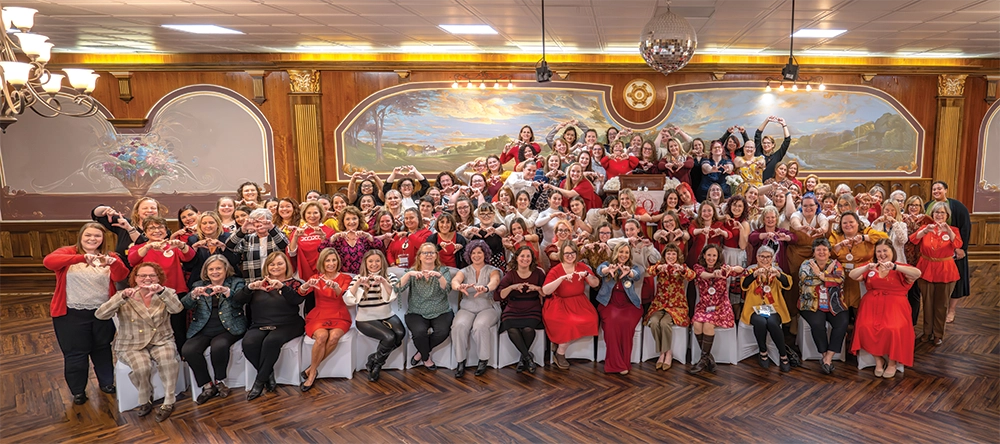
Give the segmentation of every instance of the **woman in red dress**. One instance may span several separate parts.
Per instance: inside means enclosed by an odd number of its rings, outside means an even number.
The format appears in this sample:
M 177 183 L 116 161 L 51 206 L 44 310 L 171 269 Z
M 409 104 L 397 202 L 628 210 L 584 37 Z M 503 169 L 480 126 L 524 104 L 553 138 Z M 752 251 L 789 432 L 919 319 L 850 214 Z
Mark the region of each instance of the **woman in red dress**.
M 586 206 L 586 210 L 602 207 L 602 199 L 597 195 L 593 183 L 583 175 L 583 167 L 578 163 L 573 162 L 567 169 L 568 177 L 561 182 L 560 186 L 556 186 L 552 184 L 544 185 L 554 192 L 558 192 L 562 194 L 564 198 L 569 199 L 579 196 L 583 199 Z
M 515 160 L 519 164 L 528 158 L 524 155 L 525 151 L 525 147 L 530 147 L 531 152 L 536 156 L 540 153 L 541 149 L 538 143 L 534 143 L 534 136 L 532 128 L 528 125 L 524 125 L 519 132 L 518 140 L 510 142 L 506 145 L 504 150 L 499 157 L 501 164 L 505 164 L 511 160 Z
M 435 233 L 430 236 L 426 241 L 436 245 L 438 249 L 439 257 L 442 263 L 447 266 L 461 269 L 467 266 L 463 258 L 463 248 L 467 245 L 468 241 L 465 237 L 456 232 L 456 221 L 452 214 L 445 212 L 440 215 L 434 222 Z
M 698 298 L 692 319 L 695 336 L 700 345 L 702 352 L 701 358 L 689 369 L 689 373 L 698 373 L 705 369 L 714 372 L 716 365 L 711 353 L 714 341 L 715 328 L 733 328 L 735 324 L 735 318 L 728 294 L 727 283 L 727 278 L 739 276 L 745 270 L 741 267 L 725 265 L 722 258 L 722 247 L 717 244 L 709 244 L 702 251 L 696 264 L 693 268 L 696 277 L 695 282 L 698 292 Z
M 639 160 L 636 156 L 626 153 L 624 145 L 620 139 L 612 143 L 610 156 L 603 157 L 600 164 L 605 168 L 607 179 L 609 180 L 620 175 L 628 174 L 639 164 Z
M 650 266 L 647 271 L 647 275 L 656 277 L 656 289 L 655 296 L 649 307 L 645 317 L 646 323 L 650 328 L 656 344 L 656 349 L 660 355 L 655 366 L 657 370 L 661 369 L 666 370 L 670 368 L 672 361 L 672 326 L 686 327 L 690 324 L 688 316 L 688 305 L 685 292 L 686 282 L 695 279 L 695 272 L 684 265 L 682 250 L 675 243 L 669 243 L 663 250 L 661 262 Z
M 597 296 L 599 317 L 607 349 L 605 361 L 605 372 L 626 375 L 631 368 L 631 360 L 634 332 L 643 315 L 640 297 L 636 292 L 637 284 L 643 277 L 642 268 L 632 263 L 631 245 L 622 242 L 613 250 L 610 261 L 603 263 L 597 267 L 597 275 L 602 278 L 602 284 Z
M 303 216 L 302 227 L 288 227 L 292 234 L 286 251 L 294 262 L 299 277 L 305 279 L 317 274 L 317 262 L 320 250 L 320 244 L 334 233 L 334 229 L 323 224 L 326 212 L 319 202 L 306 202 L 302 210 Z
M 343 298 L 343 293 L 351 285 L 352 277 L 340 272 L 341 260 L 334 249 L 326 247 L 319 255 L 316 268 L 322 268 L 322 273 L 313 276 L 298 288 L 299 294 L 305 296 L 311 294 L 315 299 L 316 306 L 305 318 L 305 334 L 315 340 L 311 357 L 311 364 L 301 374 L 303 381 L 300 386 L 302 393 L 310 390 L 315 382 L 319 365 L 334 351 L 343 335 L 351 328 L 352 320 Z
M 411 268 L 417 261 L 417 250 L 433 233 L 424 226 L 418 210 L 415 208 L 408 208 L 403 213 L 403 219 L 404 231 L 396 233 L 388 245 L 386 255 L 391 266 L 395 266 L 401 268 Z
M 543 321 L 549 339 L 556 344 L 554 364 L 561 369 L 568 369 L 570 364 L 564 355 L 570 342 L 585 336 L 596 336 L 598 332 L 598 315 L 585 290 L 585 284 L 595 288 L 601 282 L 588 266 L 578 261 L 579 251 L 577 244 L 571 241 L 559 242 L 559 263 L 553 266 L 547 275 L 542 291 L 549 299 L 543 305 Z
M 896 262 L 895 251 L 888 239 L 880 239 L 875 246 L 875 261 L 853 269 L 849 275 L 851 279 L 865 282 L 867 292 L 862 299 L 858 311 L 851 352 L 856 354 L 859 350 L 863 349 L 873 355 L 876 361 L 875 377 L 891 378 L 895 375 L 897 362 L 912 367 L 914 351 L 914 333 L 910 317 L 910 306 L 907 300 L 907 291 L 922 274 L 918 268 Z
M 724 224 L 719 218 L 718 210 L 715 206 L 708 202 L 704 202 L 699 209 L 697 218 L 691 224 L 688 229 L 691 237 L 690 246 L 690 254 L 687 261 L 688 267 L 693 267 L 697 262 L 698 254 L 703 250 L 706 245 L 721 245 L 725 239 L 731 237 L 731 233 L 725 229 Z
M 958 268 L 953 257 L 955 250 L 962 247 L 962 241 L 958 228 L 951 226 L 947 222 L 951 216 L 950 206 L 948 202 L 937 202 L 932 205 L 931 216 L 933 221 L 914 232 L 909 237 L 910 242 L 919 246 L 919 259 L 916 266 L 922 273 L 918 283 L 923 298 L 924 317 L 922 342 L 930 341 L 936 345 L 943 343 L 949 300 L 956 284 L 960 277 Z

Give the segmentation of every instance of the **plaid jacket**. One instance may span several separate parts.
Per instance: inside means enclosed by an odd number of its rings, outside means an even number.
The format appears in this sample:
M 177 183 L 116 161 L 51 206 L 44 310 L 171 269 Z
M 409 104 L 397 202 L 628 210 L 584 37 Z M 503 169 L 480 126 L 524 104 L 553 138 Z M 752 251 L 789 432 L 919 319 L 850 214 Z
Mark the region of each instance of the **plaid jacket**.
M 241 259 L 240 267 L 247 284 L 262 279 L 264 275 L 262 269 L 263 263 L 267 256 L 276 251 L 285 251 L 289 243 L 288 239 L 282 231 L 273 227 L 268 233 L 265 254 L 261 254 L 261 238 L 255 234 L 248 235 L 241 230 L 235 231 L 226 241 L 226 248 L 237 255 Z M 292 267 L 291 262 L 287 266 Z

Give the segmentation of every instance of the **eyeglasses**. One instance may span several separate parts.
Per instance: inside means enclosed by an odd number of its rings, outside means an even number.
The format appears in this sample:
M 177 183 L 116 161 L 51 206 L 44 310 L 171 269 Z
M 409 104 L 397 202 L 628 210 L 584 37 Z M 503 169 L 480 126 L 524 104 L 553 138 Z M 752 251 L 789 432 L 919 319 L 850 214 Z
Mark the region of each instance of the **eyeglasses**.
M 599 232 L 599 235 L 609 235 L 609 236 L 613 233 L 609 232 Z
M 421 256 L 422 255 L 428 256 L 436 254 L 436 252 L 430 251 L 423 251 L 425 252 L 420 252 Z
M 138 274 L 137 273 L 136 278 L 141 279 L 145 279 L 158 278 L 158 275 L 156 274 Z
M 146 231 L 158 231 L 162 230 L 165 231 L 166 229 L 166 227 L 162 226 L 150 226 L 146 228 Z
M 563 254 L 565 256 L 571 255 L 575 255 L 578 254 L 574 251 L 564 251 Z
M 568 233 L 572 231 L 568 229 L 559 229 L 555 231 L 559 233 Z

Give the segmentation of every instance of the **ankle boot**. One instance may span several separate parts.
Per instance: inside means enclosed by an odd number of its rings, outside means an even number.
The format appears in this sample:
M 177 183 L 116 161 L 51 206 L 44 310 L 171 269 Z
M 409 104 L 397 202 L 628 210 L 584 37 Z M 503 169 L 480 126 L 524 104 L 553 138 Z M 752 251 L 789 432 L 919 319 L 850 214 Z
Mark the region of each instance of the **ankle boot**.
M 710 372 L 714 372 L 716 369 L 716 363 L 714 357 L 711 353 L 714 341 L 714 335 L 703 335 L 702 347 L 703 354 L 706 358 L 707 362 L 707 368 Z
M 455 372 L 455 378 L 461 378 L 464 376 L 466 368 L 466 361 L 464 360 L 459 362 L 458 361 L 457 366 Z

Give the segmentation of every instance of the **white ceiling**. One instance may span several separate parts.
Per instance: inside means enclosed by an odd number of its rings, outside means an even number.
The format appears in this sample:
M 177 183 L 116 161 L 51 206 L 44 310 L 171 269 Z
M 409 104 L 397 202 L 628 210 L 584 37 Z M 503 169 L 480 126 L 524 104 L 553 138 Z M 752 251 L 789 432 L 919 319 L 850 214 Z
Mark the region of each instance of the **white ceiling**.
M 540 0 L 50 0 L 16 1 L 0 0 L 4 6 L 28 6 L 39 10 L 33 32 L 48 35 L 58 51 L 98 53 L 135 52 L 202 53 L 318 52 L 333 50 L 387 52 L 540 52 L 541 13 Z M 795 28 L 847 29 L 846 33 L 831 39 L 795 39 L 795 54 L 806 55 L 813 51 L 829 51 L 845 55 L 888 55 L 915 54 L 960 57 L 1000 57 L 1000 0 L 801 0 L 796 3 Z M 654 14 L 665 10 L 666 0 L 547 0 L 546 13 L 547 52 L 606 53 L 634 53 L 642 27 Z M 698 33 L 698 53 L 761 51 L 760 55 L 788 53 L 791 0 L 673 0 L 672 11 L 686 17 Z M 198 35 L 161 28 L 162 24 L 212 24 L 242 31 L 246 35 Z M 499 31 L 497 35 L 453 36 L 437 27 L 441 24 L 487 24 Z M 306 48 L 302 46 L 327 45 L 326 49 Z

